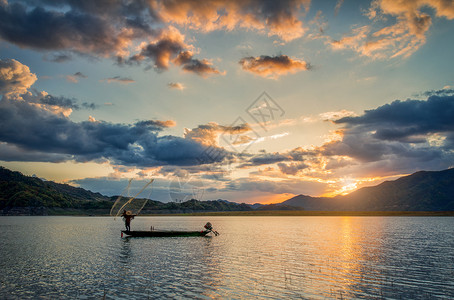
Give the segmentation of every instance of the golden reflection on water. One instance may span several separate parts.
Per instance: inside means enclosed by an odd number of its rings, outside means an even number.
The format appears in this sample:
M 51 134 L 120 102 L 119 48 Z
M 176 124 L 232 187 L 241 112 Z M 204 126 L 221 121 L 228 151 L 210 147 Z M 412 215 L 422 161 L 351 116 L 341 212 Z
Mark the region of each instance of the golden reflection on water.
M 196 228 L 210 221 L 222 235 L 209 238 L 120 238 L 121 223 L 114 223 L 105 218 L 30 218 L 0 219 L 5 237 L 0 248 L 3 279 L 0 298 L 16 295 L 19 299 L 31 294 L 35 298 L 102 298 L 104 294 L 109 298 L 127 299 L 176 298 L 252 299 L 259 298 L 284 299 L 372 299 L 426 299 L 431 298 L 454 299 L 454 230 L 454 218 L 370 217 L 209 217 L 181 218 L 177 217 L 145 218 L 135 220 L 135 229 L 149 228 L 151 221 L 156 227 L 169 229 Z
M 321 295 L 334 298 L 343 297 L 357 293 L 361 294 L 362 279 L 371 275 L 364 273 L 371 271 L 364 267 L 370 257 L 376 257 L 375 252 L 378 248 L 373 246 L 372 235 L 366 236 L 363 227 L 364 218 L 352 217 L 289 217 L 285 218 L 257 217 L 237 223 L 233 222 L 228 224 L 229 228 L 224 237 L 220 236 L 212 240 L 215 245 L 224 238 L 229 241 L 215 250 L 219 258 L 216 268 L 217 272 L 211 276 L 218 278 L 215 282 L 221 286 L 231 286 L 236 290 L 251 291 L 281 295 L 298 293 L 302 295 Z M 380 231 L 372 230 L 374 240 L 379 238 Z M 367 247 L 367 254 L 364 246 L 365 242 L 372 247 Z

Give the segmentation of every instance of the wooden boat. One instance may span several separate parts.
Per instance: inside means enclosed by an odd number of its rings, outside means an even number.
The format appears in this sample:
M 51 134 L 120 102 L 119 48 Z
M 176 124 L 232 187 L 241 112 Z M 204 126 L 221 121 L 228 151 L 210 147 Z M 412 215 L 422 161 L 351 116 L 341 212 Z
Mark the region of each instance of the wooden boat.
M 128 231 L 124 230 L 120 232 L 122 232 L 122 237 L 124 233 L 126 236 L 133 237 L 183 237 L 202 236 L 206 236 L 212 230 L 192 231 L 154 231 L 156 230 L 150 231 Z

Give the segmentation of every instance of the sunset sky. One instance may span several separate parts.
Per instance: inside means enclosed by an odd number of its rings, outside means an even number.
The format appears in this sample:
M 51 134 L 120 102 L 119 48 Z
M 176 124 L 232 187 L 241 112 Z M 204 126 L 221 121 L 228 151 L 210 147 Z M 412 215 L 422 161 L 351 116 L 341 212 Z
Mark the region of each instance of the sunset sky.
M 449 0 L 303 1 L 218 0 L 214 1 L 158 1 L 0 0 L 0 165 L 25 174 L 78 186 L 107 195 L 119 195 L 133 177 L 133 191 L 154 177 L 151 198 L 164 202 L 185 200 L 194 197 L 202 200 L 223 199 L 238 202 L 280 202 L 298 194 L 334 196 L 422 170 L 443 170 L 454 166 L 454 2 Z

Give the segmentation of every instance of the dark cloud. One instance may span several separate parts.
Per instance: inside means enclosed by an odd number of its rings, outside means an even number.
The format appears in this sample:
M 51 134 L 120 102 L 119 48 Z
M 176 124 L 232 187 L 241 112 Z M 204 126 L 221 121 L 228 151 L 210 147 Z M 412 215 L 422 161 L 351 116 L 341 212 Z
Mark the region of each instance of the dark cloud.
M 140 62 L 146 58 L 151 59 L 154 63 L 155 67 L 160 70 L 166 70 L 169 66 L 169 62 L 179 54 L 187 46 L 184 42 L 184 37 L 180 34 L 174 30 L 167 33 L 163 33 L 160 38 L 160 39 L 143 47 L 139 55 L 132 56 L 129 60 L 129 62 Z
M 432 133 L 441 133 L 454 131 L 454 95 L 447 96 L 430 96 L 427 101 L 421 100 L 411 100 L 401 101 L 397 100 L 389 104 L 384 105 L 372 110 L 367 110 L 362 116 L 341 118 L 334 123 L 343 124 L 349 126 L 349 131 L 373 131 L 373 137 L 379 140 L 385 140 L 407 142 L 423 142 L 420 136 L 424 136 Z M 412 138 L 418 138 L 414 141 Z
M 8 161 L 41 162 L 46 162 L 59 163 L 67 161 L 73 159 L 73 156 L 69 154 L 61 154 L 51 153 L 36 151 L 27 150 L 20 147 L 2 142 L 0 142 L 0 159 L 4 161 Z
M 446 88 L 439 90 L 433 90 L 427 91 L 421 94 L 423 96 L 429 97 L 430 96 L 446 96 L 453 95 L 454 93 L 454 89 L 450 88 L 451 87 L 446 87 Z
M 192 53 L 189 51 L 184 51 L 179 54 L 175 61 L 176 64 L 182 66 L 183 70 L 187 72 L 191 72 L 203 77 L 213 74 L 221 74 L 220 70 L 215 69 L 209 61 L 205 59 L 200 60 L 198 59 L 194 59 Z
M 69 61 L 72 59 L 72 56 L 68 54 L 60 53 L 57 53 L 49 55 L 44 55 L 43 58 L 44 60 L 54 62 L 61 63 Z
M 80 72 L 77 72 L 72 75 L 67 75 L 66 78 L 68 82 L 77 83 L 78 83 L 79 79 L 84 79 L 88 77 Z
M 332 176 L 376 176 L 376 174 L 406 174 L 423 169 L 442 169 L 452 167 L 454 159 L 454 96 L 450 95 L 436 96 L 431 95 L 427 100 L 415 100 L 397 101 L 366 111 L 361 116 L 344 117 L 333 122 L 344 127 L 337 132 L 339 137 L 320 146 L 307 149 L 298 148 L 282 153 L 261 153 L 249 159 L 239 167 L 258 166 L 276 163 L 282 174 L 295 175 L 301 172 L 305 174 L 315 172 L 316 176 L 324 176 L 324 172 L 329 171 Z
M 73 98 L 73 99 L 62 97 L 57 97 L 50 95 L 46 95 L 46 96 L 39 98 L 39 102 L 45 104 L 49 105 L 53 105 L 68 108 L 77 109 L 81 108 L 76 104 L 77 100 Z
M 109 161 L 114 164 L 138 166 L 183 165 L 200 165 L 199 159 L 205 149 L 203 145 L 192 139 L 170 136 L 158 136 L 158 132 L 167 127 L 175 125 L 173 121 L 161 121 L 155 120 L 141 121 L 131 125 L 125 124 L 116 124 L 105 122 L 84 122 L 76 123 L 60 114 L 56 114 L 31 104 L 28 102 L 5 99 L 0 102 L 0 141 L 11 149 L 15 147 L 22 150 L 16 154 L 15 160 L 30 160 L 31 153 L 44 152 L 55 158 L 63 159 L 69 157 L 77 161 Z M 3 153 L 0 159 L 11 159 L 11 151 Z M 63 104 L 68 106 L 75 105 L 70 101 Z
M 314 155 L 311 152 L 298 147 L 289 151 L 282 153 L 274 152 L 276 153 L 267 153 L 263 151 L 260 153 L 251 157 L 246 157 L 248 161 L 239 166 L 242 168 L 245 167 L 258 166 L 270 164 L 280 163 L 287 162 L 301 162 L 305 161 L 304 155 Z
M 278 166 L 280 170 L 283 174 L 291 175 L 295 175 L 301 170 L 308 168 L 308 165 L 307 165 L 303 163 L 292 163 L 288 164 L 284 163 L 278 163 Z
M 81 78 L 87 78 L 87 76 L 80 72 L 77 72 L 73 74 L 73 76 Z
M 315 149 L 316 155 L 321 155 L 327 157 L 335 157 L 344 156 L 350 160 L 340 160 L 343 165 L 339 167 L 356 172 L 364 172 L 361 170 L 369 170 L 373 175 L 378 172 L 382 174 L 391 173 L 397 174 L 408 173 L 423 169 L 441 169 L 451 167 L 454 160 L 454 143 L 452 143 L 454 135 L 454 98 L 451 94 L 442 96 L 431 96 L 426 100 L 416 100 L 396 101 L 365 112 L 363 115 L 355 117 L 346 117 L 333 122 L 345 126 L 342 132 L 342 139 L 327 143 Z M 370 165 L 376 167 L 375 173 Z M 358 165 L 357 161 L 363 163 Z
M 76 110 L 87 109 L 93 110 L 98 108 L 97 104 L 85 102 L 79 104 L 77 99 L 73 98 L 69 98 L 61 96 L 56 96 L 50 95 L 44 92 L 39 93 L 37 92 L 30 92 L 22 95 L 22 99 L 30 103 L 45 104 L 43 105 L 53 106 L 70 109 Z
M 184 39 L 173 39 L 162 35 L 177 30 L 168 24 L 174 23 L 205 32 L 214 30 L 239 28 L 252 29 L 278 36 L 283 40 L 288 41 L 300 37 L 304 32 L 302 23 L 298 18 L 301 6 L 309 9 L 310 0 L 262 1 L 256 0 L 238 1 L 207 1 L 202 6 L 196 1 L 126 1 L 89 1 L 63 0 L 55 1 L 19 0 L 11 3 L 0 1 L 0 39 L 23 48 L 28 48 L 50 52 L 44 55 L 44 59 L 57 62 L 68 61 L 74 54 L 88 56 L 117 58 L 118 62 L 132 64 L 148 60 L 152 60 L 157 70 L 164 70 L 168 68 L 168 61 L 177 57 L 180 53 L 194 50 L 193 46 L 184 44 Z M 192 56 L 181 64 L 184 71 L 204 76 L 221 73 L 207 60 L 194 58 Z M 137 53 L 130 53 L 133 45 L 142 42 L 149 42 Z
M 221 74 L 221 72 L 212 66 L 212 64 L 206 59 L 199 60 L 194 58 L 192 52 L 185 49 L 190 48 L 191 47 L 184 42 L 184 36 L 172 27 L 167 30 L 162 31 L 158 38 L 153 42 L 143 46 L 139 54 L 134 55 L 126 59 L 120 57 L 116 60 L 120 64 L 140 64 L 151 60 L 153 63 L 153 67 L 159 71 L 167 70 L 172 62 L 181 67 L 184 71 L 196 74 L 203 77 L 216 74 Z
M 131 41 L 135 36 L 135 32 L 118 29 L 101 16 L 72 9 L 63 13 L 61 9 L 49 10 L 41 6 L 29 7 L 20 3 L 0 4 L 0 38 L 4 40 L 22 47 L 30 48 L 40 50 L 67 50 L 104 56 L 108 56 L 112 53 L 118 53 L 124 51 Z M 57 6 L 64 6 L 64 2 L 62 2 Z
M 263 153 L 265 154 L 260 154 L 253 157 L 249 159 L 247 163 L 242 164 L 241 167 L 245 167 L 256 166 L 271 164 L 278 163 L 283 161 L 287 161 L 291 158 L 287 155 L 278 153 Z

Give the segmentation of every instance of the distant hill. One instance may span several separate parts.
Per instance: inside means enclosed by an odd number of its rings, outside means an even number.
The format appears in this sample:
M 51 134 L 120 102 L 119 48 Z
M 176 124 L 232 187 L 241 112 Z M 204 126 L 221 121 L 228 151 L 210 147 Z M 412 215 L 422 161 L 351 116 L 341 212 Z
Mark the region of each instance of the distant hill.
M 157 214 L 232 211 L 304 210 L 309 211 L 454 211 L 454 168 L 442 171 L 422 171 L 398 179 L 394 181 L 387 181 L 376 186 L 363 188 L 344 196 L 338 196 L 333 198 L 299 195 L 281 203 L 268 205 L 256 204 L 252 205 L 221 200 L 198 201 L 194 199 L 180 203 L 176 202 L 164 203 L 154 200 L 149 200 L 141 213 Z M 0 167 L 0 214 L 108 214 L 114 202 L 118 196 L 109 197 L 80 188 L 28 176 Z
M 50 181 L 44 181 L 35 177 L 26 176 L 19 172 L 12 171 L 0 166 L 0 214 L 13 215 L 69 214 L 108 214 L 113 204 L 118 196 L 109 197 L 80 188 L 71 186 L 66 184 L 61 184 Z M 193 199 L 185 202 L 176 202 L 164 203 L 154 200 L 149 200 L 146 204 L 142 211 L 143 214 L 160 214 L 227 211 L 251 211 L 255 209 L 251 206 L 243 203 L 241 204 L 219 199 L 220 200 L 201 201 Z M 287 210 L 292 209 L 287 206 L 275 207 L 276 210 Z M 302 208 L 294 208 L 294 210 L 301 210 Z
M 61 208 L 94 209 L 103 209 L 110 208 L 113 202 L 113 198 L 109 197 L 65 184 L 60 184 L 49 181 L 44 181 L 35 177 L 24 176 L 22 173 L 12 171 L 0 166 L 0 210 L 7 211 L 13 208 L 27 207 L 32 208 L 44 207 Z
M 420 171 L 408 176 L 402 177 L 393 181 L 387 181 L 372 187 L 364 187 L 344 196 L 339 196 L 331 198 L 323 197 L 314 197 L 303 195 L 298 195 L 279 204 L 302 207 L 306 210 L 313 211 L 454 211 L 454 168 L 441 171 Z

